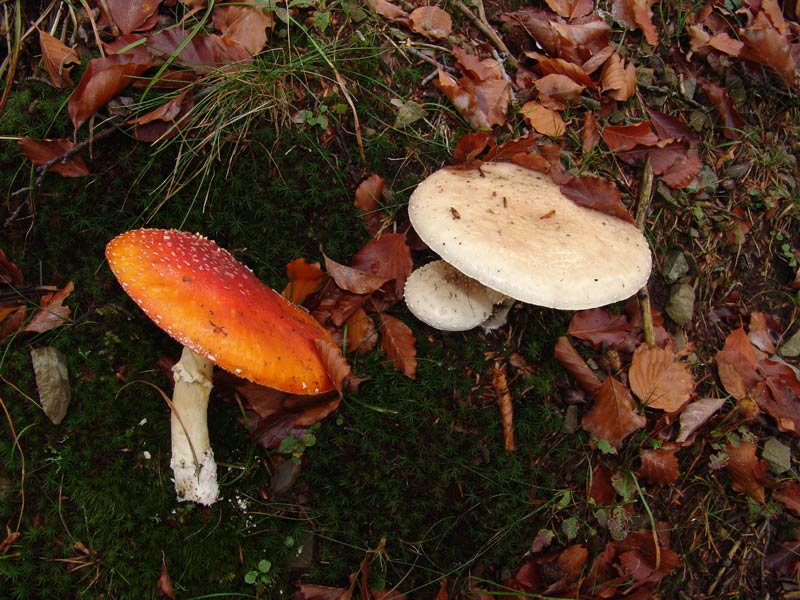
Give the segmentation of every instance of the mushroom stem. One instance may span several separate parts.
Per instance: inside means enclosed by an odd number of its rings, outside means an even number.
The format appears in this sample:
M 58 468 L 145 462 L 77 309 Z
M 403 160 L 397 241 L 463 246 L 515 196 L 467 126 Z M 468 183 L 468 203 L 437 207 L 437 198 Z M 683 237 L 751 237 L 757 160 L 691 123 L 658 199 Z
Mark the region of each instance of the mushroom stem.
M 184 346 L 180 361 L 172 368 L 175 384 L 172 404 L 171 425 L 172 451 L 171 466 L 173 470 L 176 492 L 179 501 L 191 501 L 206 505 L 212 505 L 218 498 L 217 468 L 210 442 L 207 423 L 207 409 L 212 383 L 213 363 Z

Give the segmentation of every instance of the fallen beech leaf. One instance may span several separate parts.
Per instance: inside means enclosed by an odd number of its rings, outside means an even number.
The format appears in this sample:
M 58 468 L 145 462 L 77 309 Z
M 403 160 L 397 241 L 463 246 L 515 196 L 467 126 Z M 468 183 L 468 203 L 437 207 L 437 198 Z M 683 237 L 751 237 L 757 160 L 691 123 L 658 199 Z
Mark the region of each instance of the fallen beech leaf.
M 748 330 L 748 338 L 753 345 L 761 351 L 767 354 L 775 354 L 776 349 L 772 340 L 772 332 L 779 333 L 774 320 L 767 315 L 759 311 L 753 311 L 750 316 L 750 320 Z
M 232 39 L 209 33 L 200 33 L 192 34 L 191 30 L 175 27 L 160 30 L 147 36 L 147 50 L 155 55 L 165 57 L 175 57 L 176 63 L 198 72 L 207 72 L 228 67 L 233 63 L 251 60 L 251 55 L 243 45 Z
M 152 65 L 151 61 L 134 54 L 115 54 L 104 58 L 97 58 L 90 60 L 77 86 L 73 91 L 68 100 L 68 109 L 73 125 L 76 130 L 109 101 L 117 95 L 131 83 L 135 77 L 143 73 Z
M 652 5 L 655 0 L 613 0 L 611 9 L 614 17 L 628 27 L 632 29 L 639 29 L 644 33 L 645 39 L 649 45 L 654 46 L 658 44 L 659 38 L 658 33 L 652 21 Z
M 233 41 L 241 45 L 251 55 L 257 54 L 265 47 L 268 37 L 267 30 L 272 29 L 276 23 L 271 12 L 266 12 L 260 7 L 253 5 L 253 0 L 247 2 L 241 2 L 235 5 L 229 5 L 215 6 L 212 15 L 212 20 L 217 29 L 222 33 L 222 37 Z
M 357 269 L 388 281 L 393 280 L 396 296 L 402 299 L 405 282 L 413 269 L 413 260 L 410 249 L 407 243 L 405 234 L 397 233 L 385 233 L 378 238 L 369 240 L 355 255 L 351 264 L 352 268 Z
M 582 66 L 557 57 L 552 57 L 536 52 L 525 52 L 526 56 L 537 61 L 537 67 L 543 76 L 556 74 L 565 76 L 577 84 L 586 88 L 596 88 L 597 84 L 582 67 Z
M 326 275 L 322 270 L 318 262 L 308 264 L 304 258 L 298 258 L 287 263 L 286 270 L 288 282 L 281 294 L 290 301 L 296 304 L 302 304 L 306 297 L 312 293 L 320 286 Z
M 61 290 L 42 296 L 39 309 L 32 319 L 22 331 L 29 332 L 42 333 L 65 323 L 71 313 L 70 308 L 63 305 L 64 300 L 71 294 L 74 289 L 73 283 L 70 280 Z
M 373 173 L 361 182 L 357 188 L 354 195 L 354 205 L 361 213 L 361 217 L 367 230 L 371 237 L 375 237 L 383 228 L 384 224 L 385 214 L 381 207 L 380 201 L 382 200 L 385 187 L 385 181 L 383 177 Z
M 669 413 L 679 410 L 691 397 L 694 387 L 694 379 L 686 364 L 677 360 L 673 352 L 666 348 L 651 347 L 646 344 L 641 344 L 634 353 L 628 375 L 631 389 L 643 404 L 649 408 L 663 410 Z
M 756 446 L 743 440 L 736 444 L 727 439 L 726 444 L 726 450 L 728 457 L 727 470 L 732 482 L 733 490 L 744 493 L 757 502 L 765 504 L 765 484 L 771 483 L 771 478 L 768 473 L 768 461 L 758 459 L 756 455 Z
M 492 370 L 492 384 L 500 411 L 504 442 L 504 449 L 510 452 L 515 450 L 513 411 L 513 404 L 507 381 L 506 372 L 506 365 L 504 361 L 498 360 L 493 363 Z
M 780 486 L 772 491 L 773 497 L 782 503 L 797 516 L 800 516 L 800 484 L 793 482 L 789 482 Z
M 641 465 L 637 472 L 638 475 L 650 483 L 665 486 L 673 483 L 679 478 L 678 461 L 675 455 L 675 449 L 660 448 L 658 449 L 644 449 L 640 450 Z
M 378 340 L 377 330 L 374 321 L 361 306 L 349 316 L 345 322 L 347 326 L 346 333 L 347 350 L 359 354 L 369 352 L 373 350 Z
M 744 44 L 742 41 L 731 38 L 727 32 L 722 32 L 709 38 L 707 44 L 708 46 L 731 56 L 737 57 L 741 54 Z
M 685 442 L 696 430 L 707 422 L 709 418 L 723 406 L 725 402 L 725 398 L 703 398 L 688 404 L 682 411 L 679 419 L 680 425 L 679 433 L 675 441 L 679 443 Z
M 795 576 L 800 558 L 800 540 L 795 539 L 791 539 L 786 541 L 773 541 L 767 548 L 767 552 L 764 557 L 763 561 L 765 570 L 768 572 L 788 580 L 792 580 Z
M 351 267 L 346 266 L 334 261 L 325 255 L 324 258 L 326 270 L 334 280 L 337 286 L 355 294 L 368 294 L 373 292 L 379 288 L 385 283 L 391 279 L 390 277 L 376 275 L 366 271 Z
M 523 116 L 528 124 L 536 131 L 544 135 L 552 137 L 561 137 L 565 132 L 566 126 L 559 113 L 545 107 L 538 103 L 533 101 L 529 101 L 520 108 L 520 112 Z
M 578 103 L 585 86 L 578 83 L 566 75 L 556 74 L 548 74 L 538 79 L 533 83 L 539 94 L 539 99 L 542 104 L 549 108 L 556 110 L 561 110 Z
M 570 20 L 579 18 L 591 14 L 594 8 L 592 0 L 545 0 L 549 8 L 554 12 L 560 16 Z
M 586 154 L 592 151 L 597 144 L 600 138 L 599 126 L 597 120 L 592 112 L 587 112 L 584 119 L 584 123 L 581 135 L 582 151 Z
M 735 140 L 741 138 L 741 132 L 745 125 L 744 121 L 735 108 L 732 100 L 725 89 L 703 78 L 696 78 L 709 101 L 715 108 L 723 123 L 723 135 L 726 139 Z
M 622 203 L 620 191 L 614 183 L 605 179 L 589 175 L 571 176 L 566 183 L 561 184 L 560 189 L 565 196 L 579 205 L 599 211 L 633 224 L 633 218 L 626 206 Z
M 573 376 L 584 391 L 591 395 L 596 394 L 602 383 L 595 373 L 591 370 L 587 364 L 579 354 L 566 336 L 560 336 L 556 342 L 554 356 L 557 361 Z
M 472 132 L 462 135 L 456 143 L 453 153 L 453 165 L 467 164 L 477 159 L 479 155 L 488 149 L 494 149 L 496 146 L 494 140 L 490 131 L 484 130 Z
M 745 398 L 748 394 L 763 378 L 758 371 L 758 363 L 751 343 L 744 329 L 740 328 L 729 334 L 726 340 L 723 349 L 716 354 L 715 359 L 720 380 L 726 391 L 737 400 Z
M 194 100 L 186 90 L 155 109 L 134 119 L 128 120 L 127 124 L 135 126 L 133 134 L 137 140 L 150 143 L 170 138 L 177 134 L 185 123 L 191 110 L 194 106 Z
M 632 63 L 625 65 L 624 61 L 615 51 L 603 65 L 601 76 L 601 80 L 603 92 L 608 94 L 609 97 L 619 101 L 625 101 L 632 97 L 636 90 L 636 70 Z
M 760 369 L 764 376 L 769 393 L 765 394 L 754 394 L 758 406 L 774 418 L 780 430 L 790 432 L 796 435 L 800 435 L 800 382 L 794 369 L 786 363 L 763 358 L 759 363 Z
M 103 10 L 107 8 L 110 21 L 124 34 L 151 28 L 156 24 L 157 11 L 161 0 L 142 0 L 135 2 L 128 0 L 106 0 L 98 5 Z
M 587 494 L 590 499 L 598 506 L 606 506 L 610 505 L 616 500 L 617 492 L 613 485 L 612 478 L 614 474 L 611 469 L 602 464 L 597 463 L 593 468 L 591 482 Z
M 352 595 L 352 591 L 345 588 L 337 588 L 305 583 L 298 583 L 296 592 L 293 597 L 296 600 L 349 600 Z
M 659 140 L 680 139 L 684 139 L 693 145 L 699 144 L 700 140 L 700 136 L 682 119 L 678 117 L 664 113 L 660 111 L 646 107 L 650 123 L 658 136 Z
M 601 134 L 604 141 L 612 152 L 620 152 L 625 150 L 629 150 L 639 145 L 648 146 L 655 144 L 659 139 L 653 130 L 649 121 L 645 120 L 636 124 L 628 125 L 611 125 L 604 127 Z
M 787 36 L 783 35 L 776 29 L 757 17 L 756 23 L 739 30 L 739 37 L 744 43 L 744 47 L 738 55 L 742 58 L 768 66 L 780 77 L 787 88 L 791 88 L 795 81 L 795 74 L 796 66 L 791 44 Z M 760 18 L 764 13 L 759 13 Z
M 165 597 L 170 600 L 174 600 L 174 593 L 173 589 L 164 558 L 162 556 L 162 569 L 161 574 L 157 582 L 157 589 L 160 595 Z
M 628 436 L 646 425 L 646 419 L 634 411 L 635 404 L 629 389 L 612 376 L 608 376 L 603 382 L 595 396 L 593 408 L 582 418 L 581 424 L 583 428 L 599 439 L 605 441 L 615 448 L 620 448 L 624 439 Z
M 409 15 L 401 8 L 385 0 L 367 0 L 367 3 L 370 9 L 377 14 L 391 21 L 399 21 L 406 22 Z
M 591 343 L 596 349 L 605 344 L 613 348 L 618 347 L 628 342 L 632 326 L 624 314 L 612 315 L 604 308 L 595 308 L 575 312 L 568 326 L 568 334 Z
M 417 364 L 415 345 L 416 341 L 410 328 L 404 323 L 395 317 L 381 313 L 379 317 L 381 341 L 381 347 L 391 361 L 394 367 L 410 379 L 415 379 L 415 375 Z
M 70 77 L 70 73 L 74 65 L 81 63 L 77 53 L 74 49 L 67 46 L 57 38 L 44 31 L 39 28 L 38 32 L 43 64 L 52 84 L 56 88 L 72 87 L 73 83 Z
M 41 166 L 51 162 L 49 170 L 65 177 L 77 177 L 86 176 L 90 173 L 80 154 L 74 153 L 63 159 L 51 163 L 54 159 L 65 156 L 76 147 L 70 139 L 51 139 L 37 140 L 27 137 L 23 137 L 18 141 L 21 151 L 34 165 Z
M 341 394 L 342 392 L 345 380 L 351 375 L 351 368 L 346 359 L 337 345 L 327 340 L 319 339 L 315 339 L 314 342 L 326 372 L 335 389 Z
M 448 37 L 452 31 L 452 21 L 450 16 L 447 12 L 436 6 L 423 6 L 413 10 L 409 15 L 410 27 L 413 31 L 422 35 L 431 40 L 440 40 Z
M 510 82 L 503 79 L 492 79 L 478 80 L 465 76 L 457 80 L 440 69 L 435 83 L 454 105 L 458 111 L 470 124 L 475 129 L 486 129 L 505 123 L 510 97 Z

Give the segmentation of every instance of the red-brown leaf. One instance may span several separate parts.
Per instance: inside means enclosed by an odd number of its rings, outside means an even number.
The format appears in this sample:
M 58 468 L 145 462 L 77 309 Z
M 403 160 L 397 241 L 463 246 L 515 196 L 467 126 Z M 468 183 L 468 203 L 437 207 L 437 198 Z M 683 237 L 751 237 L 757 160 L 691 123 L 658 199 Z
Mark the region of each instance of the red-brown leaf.
M 587 364 L 579 354 L 566 336 L 560 336 L 556 342 L 554 355 L 556 360 L 573 376 L 584 391 L 591 395 L 596 394 L 602 383 L 595 373 L 591 370 Z
M 74 289 L 74 284 L 70 281 L 61 290 L 42 296 L 39 309 L 32 319 L 22 331 L 29 332 L 41 333 L 62 325 L 68 319 L 72 309 L 63 305 L 64 300 L 71 294 Z
M 381 313 L 379 317 L 381 340 L 381 347 L 391 361 L 394 367 L 411 379 L 415 379 L 417 363 L 415 346 L 416 340 L 410 328 L 397 318 L 387 314 Z
M 248 60 L 252 57 L 247 49 L 236 41 L 214 34 L 207 34 L 199 33 L 192 36 L 190 31 L 177 27 L 161 30 L 148 36 L 147 49 L 154 54 L 165 58 L 174 56 L 177 63 L 198 72 L 205 72 L 225 67 L 233 63 Z
M 660 140 L 653 130 L 649 120 L 645 120 L 635 124 L 629 125 L 609 125 L 604 128 L 602 132 L 602 138 L 612 152 L 617 152 L 629 150 L 639 145 L 649 146 L 654 144 Z
M 157 582 L 157 589 L 160 595 L 165 597 L 170 600 L 174 600 L 174 593 L 170 578 L 167 569 L 165 561 L 162 556 L 162 569 L 161 574 Z
M 740 400 L 747 396 L 751 389 L 764 379 L 758 372 L 758 363 L 751 343 L 744 329 L 740 328 L 729 334 L 726 340 L 723 349 L 717 353 L 715 358 L 720 381 L 727 392 L 736 399 Z
M 669 485 L 675 482 L 679 476 L 678 462 L 674 448 L 660 448 L 658 449 L 644 449 L 640 450 L 641 465 L 637 473 L 641 477 L 652 484 L 662 485 Z
M 95 58 L 89 62 L 77 86 L 70 96 L 68 103 L 68 109 L 74 128 L 77 129 L 109 101 L 130 85 L 135 77 L 145 72 L 152 65 L 151 61 L 133 54 L 117 54 L 102 58 Z
M 346 319 L 346 341 L 348 351 L 359 354 L 369 352 L 373 350 L 378 340 L 377 330 L 373 320 L 361 306 Z
M 597 438 L 605 441 L 615 448 L 620 448 L 624 439 L 628 436 L 646 425 L 646 419 L 634 411 L 635 403 L 629 389 L 612 376 L 608 376 L 603 382 L 596 395 L 592 409 L 582 419 L 582 427 Z
M 625 314 L 611 315 L 605 308 L 594 308 L 575 312 L 568 327 L 568 334 L 583 340 L 589 341 L 596 349 L 605 344 L 611 347 L 618 347 L 628 342 L 631 326 Z
M 383 278 L 387 281 L 394 280 L 396 295 L 402 299 L 405 282 L 413 269 L 413 259 L 404 234 L 396 233 L 385 233 L 378 238 L 370 240 L 355 254 L 351 267 L 369 273 L 379 278 Z
M 679 433 L 675 441 L 679 443 L 686 442 L 689 438 L 696 430 L 707 422 L 710 417 L 720 409 L 725 402 L 724 398 L 705 398 L 692 402 L 685 407 L 680 416 L 680 428 Z
M 625 221 L 632 223 L 633 218 L 627 208 L 622 202 L 620 191 L 614 183 L 602 178 L 588 175 L 573 176 L 565 183 L 560 186 L 562 193 L 567 197 L 581 206 L 602 212 Z
M 800 435 L 800 382 L 791 366 L 785 363 L 763 358 L 759 363 L 759 367 L 765 378 L 769 394 L 756 394 L 755 398 L 760 408 L 768 413 L 775 419 L 780 430 L 790 432 L 796 435 Z
M 315 339 L 314 342 L 321 359 L 324 368 L 335 389 L 341 393 L 346 379 L 351 376 L 351 368 L 346 359 L 337 345 L 327 340 L 319 339 Z
M 653 1 L 649 0 L 613 0 L 612 5 L 612 13 L 615 18 L 619 20 L 631 29 L 640 29 L 644 34 L 647 43 L 653 46 L 657 45 L 659 40 L 659 35 L 652 21 L 652 7 Z
M 592 112 L 587 112 L 584 121 L 584 125 L 581 134 L 582 149 L 585 154 L 590 152 L 597 144 L 600 138 L 599 126 L 597 120 Z
M 755 23 L 739 31 L 739 36 L 744 43 L 744 47 L 738 56 L 767 66 L 780 76 L 786 88 L 791 88 L 795 81 L 795 71 L 797 67 L 792 51 L 792 45 L 787 36 L 783 35 L 768 23 L 766 18 L 761 18 L 764 13 L 759 13 Z
M 533 129 L 539 133 L 552 137 L 562 137 L 566 130 L 566 126 L 559 113 L 543 106 L 537 102 L 529 101 L 520 108 L 520 112 L 531 127 Z
M 624 60 L 614 51 L 603 65 L 601 76 L 602 90 L 612 98 L 619 101 L 625 101 L 632 97 L 636 90 L 636 71 L 635 66 L 631 63 L 625 64 Z
M 588 497 L 594 501 L 595 505 L 600 506 L 607 506 L 613 503 L 618 495 L 613 485 L 612 478 L 613 474 L 612 470 L 602 464 L 598 463 L 593 467 L 591 482 L 587 493 Z
M 73 83 L 70 77 L 70 73 L 74 65 L 80 64 L 80 60 L 76 51 L 72 48 L 68 47 L 64 44 L 59 39 L 40 29 L 38 32 L 43 64 L 52 84 L 56 88 L 72 87 Z
M 715 108 L 723 123 L 723 134 L 726 139 L 735 140 L 741 138 L 741 132 L 745 125 L 744 119 L 740 116 L 734 105 L 732 100 L 725 89 L 703 78 L 698 78 L 698 82 L 706 95 L 709 101 Z
M 800 516 L 800 484 L 793 482 L 789 482 L 773 490 L 773 497 L 782 503 L 797 516 Z
M 478 156 L 486 150 L 494 148 L 495 144 L 490 131 L 486 130 L 473 132 L 462 135 L 456 143 L 453 154 L 453 165 L 468 163 L 478 158 Z
M 385 181 L 383 177 L 373 173 L 361 182 L 357 188 L 354 195 L 354 205 L 361 213 L 361 217 L 369 234 L 373 237 L 383 229 L 385 214 L 381 207 L 380 201 L 382 200 L 385 186 Z
M 44 165 L 55 159 L 64 156 L 76 147 L 70 139 L 52 139 L 36 140 L 25 136 L 18 141 L 21 150 L 32 163 L 38 166 Z M 80 154 L 75 153 L 66 158 L 52 163 L 48 169 L 64 177 L 79 177 L 89 175 L 89 171 Z
M 328 257 L 324 256 L 326 270 L 334 280 L 338 287 L 356 294 L 368 294 L 373 292 L 379 288 L 392 278 L 374 274 L 370 272 L 356 268 L 346 266 L 334 261 Z
M 231 40 L 239 44 L 251 55 L 257 54 L 265 47 L 268 37 L 267 31 L 273 27 L 275 22 L 271 12 L 266 12 L 260 7 L 246 3 L 217 6 L 213 9 L 212 17 L 213 23 L 222 34 L 223 39 Z
M 667 348 L 650 347 L 646 344 L 641 344 L 634 353 L 628 375 L 631 389 L 643 404 L 649 408 L 663 410 L 669 413 L 679 410 L 691 397 L 694 387 L 694 378 L 686 364 L 677 360 L 673 352 Z
M 570 20 L 579 18 L 591 14 L 594 7 L 592 0 L 545 0 L 548 6 L 554 12 L 560 16 Z
M 101 7 L 107 7 L 111 21 L 118 27 L 121 32 L 125 34 L 151 28 L 156 24 L 157 10 L 161 0 L 139 0 L 133 2 L 129 0 L 106 0 L 98 4 Z
M 413 31 L 422 35 L 431 40 L 440 40 L 446 38 L 451 34 L 452 28 L 452 21 L 450 16 L 447 12 L 436 6 L 422 6 L 413 10 L 409 16 L 410 27 Z
M 725 443 L 728 456 L 727 470 L 732 482 L 733 490 L 745 493 L 756 502 L 765 504 L 765 484 L 771 483 L 771 478 L 768 473 L 768 463 L 764 460 L 759 460 L 756 455 L 756 446 L 743 440 L 736 445 L 729 440 Z

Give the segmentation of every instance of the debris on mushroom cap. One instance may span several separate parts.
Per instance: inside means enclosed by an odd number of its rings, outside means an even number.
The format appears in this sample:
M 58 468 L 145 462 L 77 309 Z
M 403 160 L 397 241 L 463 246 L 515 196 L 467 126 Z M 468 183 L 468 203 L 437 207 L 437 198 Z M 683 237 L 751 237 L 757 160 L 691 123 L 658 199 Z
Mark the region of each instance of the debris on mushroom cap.
M 246 267 L 212 241 L 199 235 L 175 230 L 137 229 L 120 235 L 107 244 L 106 256 L 112 270 L 124 289 L 153 321 L 177 341 L 232 373 L 257 383 L 292 393 L 316 395 L 333 389 L 315 345 L 314 339 L 332 340 L 328 331 L 305 310 L 289 302 L 262 282 Z
M 509 163 L 485 163 L 474 169 L 441 169 L 422 181 L 411 196 L 408 209 L 411 222 L 421 239 L 446 261 L 470 277 L 503 294 L 528 303 L 554 308 L 575 310 L 602 306 L 630 297 L 646 283 L 651 269 L 651 256 L 647 241 L 634 225 L 598 211 L 579 206 L 564 196 L 549 176 Z
M 410 311 L 419 319 L 429 325 L 443 331 L 461 331 L 471 329 L 483 323 L 492 316 L 495 305 L 503 302 L 505 296 L 487 287 L 465 275 L 444 261 L 436 260 L 413 271 L 406 281 L 404 291 L 405 301 Z

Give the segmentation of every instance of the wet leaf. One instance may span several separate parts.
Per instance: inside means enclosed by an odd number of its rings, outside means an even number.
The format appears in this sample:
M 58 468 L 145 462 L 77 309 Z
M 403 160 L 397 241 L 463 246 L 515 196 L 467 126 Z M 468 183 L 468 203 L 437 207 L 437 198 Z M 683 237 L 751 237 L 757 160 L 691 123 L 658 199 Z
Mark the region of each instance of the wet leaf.
M 633 125 L 610 125 L 603 128 L 602 133 L 602 138 L 612 152 L 620 152 L 625 150 L 629 150 L 639 145 L 648 146 L 655 144 L 659 139 L 653 130 L 649 121 L 645 120 Z
M 431 40 L 440 40 L 448 37 L 452 31 L 452 21 L 450 16 L 447 12 L 436 6 L 423 6 L 413 10 L 409 15 L 410 27 L 413 31 L 422 35 Z
M 77 86 L 69 97 L 68 104 L 68 109 L 73 125 L 76 130 L 87 120 L 123 90 L 129 86 L 135 77 L 145 72 L 152 65 L 151 61 L 134 54 L 115 54 L 104 58 L 97 58 L 90 60 Z
M 589 394 L 594 395 L 599 389 L 601 385 L 601 381 L 578 353 L 572 344 L 566 336 L 560 336 L 555 345 L 555 358 L 577 381 L 583 390 Z
M 141 0 L 133 2 L 129 0 L 106 0 L 98 5 L 103 9 L 107 8 L 110 20 L 123 34 L 149 29 L 155 26 L 158 6 L 161 4 L 161 0 Z
M 362 270 L 380 278 L 384 278 L 388 281 L 394 281 L 394 288 L 397 298 L 402 298 L 405 282 L 413 269 L 413 259 L 404 234 L 396 233 L 385 233 L 378 238 L 369 240 L 355 255 L 351 264 L 353 268 Z
M 306 583 L 298 583 L 296 593 L 292 596 L 296 600 L 349 600 L 352 594 L 351 590 L 347 588 L 337 588 Z
M 598 506 L 608 506 L 615 502 L 617 496 L 617 492 L 612 483 L 612 470 L 601 464 L 596 464 L 593 468 L 591 481 L 588 491 L 588 497 Z
M 73 85 L 70 75 L 72 69 L 74 65 L 80 64 L 80 60 L 76 51 L 66 45 L 57 38 L 44 31 L 39 29 L 38 33 L 43 65 L 48 74 L 53 87 L 58 88 L 69 87 Z
M 348 351 L 360 354 L 369 352 L 373 350 L 378 340 L 377 330 L 374 321 L 366 312 L 363 308 L 360 307 L 349 316 L 345 322 L 347 326 L 346 333 L 346 341 Z
M 712 415 L 718 411 L 725 403 L 725 398 L 703 398 L 688 404 L 681 413 L 680 418 L 680 427 L 678 435 L 675 441 L 679 443 L 687 441 L 692 434 L 700 427 L 704 425 Z
M 134 137 L 140 141 L 147 142 L 153 142 L 170 138 L 179 132 L 194 105 L 194 101 L 186 90 L 155 109 L 139 117 L 128 121 L 127 124 L 134 125 Z
M 608 376 L 603 382 L 595 397 L 593 407 L 582 419 L 582 427 L 597 438 L 606 442 L 616 449 L 620 448 L 624 439 L 628 436 L 646 425 L 646 419 L 635 412 L 635 403 L 629 389 L 612 376 Z
M 379 315 L 381 347 L 391 361 L 394 367 L 410 379 L 415 379 L 417 363 L 415 346 L 416 341 L 410 328 L 397 318 L 383 313 Z
M 302 304 L 306 297 L 315 291 L 320 285 L 326 276 L 318 262 L 308 264 L 304 258 L 299 258 L 289 262 L 286 267 L 286 271 L 288 282 L 281 294 L 290 301 L 296 304 Z
M 694 379 L 686 363 L 678 361 L 673 352 L 667 348 L 650 347 L 646 344 L 641 344 L 634 353 L 628 375 L 631 388 L 633 392 L 647 408 L 663 410 L 670 413 L 677 411 L 690 399 L 694 389 Z
M 675 455 L 675 449 L 660 448 L 658 449 L 644 449 L 640 450 L 641 465 L 637 472 L 639 476 L 650 483 L 663 486 L 673 484 L 679 477 L 678 461 Z
M 765 485 L 771 482 L 771 478 L 768 474 L 768 461 L 758 459 L 756 455 L 756 446 L 743 440 L 736 444 L 727 439 L 726 450 L 728 457 L 727 470 L 732 482 L 733 489 L 746 494 L 755 501 L 764 504 L 765 500 Z
M 232 39 L 209 33 L 199 33 L 192 35 L 191 31 L 177 27 L 160 30 L 147 36 L 147 48 L 152 54 L 165 58 L 175 57 L 175 63 L 200 73 L 210 72 L 216 69 L 227 68 L 232 64 L 250 59 L 251 55 L 245 47 Z
M 74 143 L 68 139 L 51 139 L 37 140 L 27 137 L 23 137 L 18 142 L 22 153 L 35 165 L 39 166 L 50 164 L 49 170 L 65 177 L 80 177 L 89 175 L 90 173 L 82 157 L 77 153 L 68 154 L 75 149 Z M 55 162 L 50 162 L 56 159 L 60 159 Z
M 588 175 L 572 176 L 568 181 L 560 186 L 561 192 L 568 198 L 581 206 L 602 212 L 633 224 L 633 218 L 621 199 L 621 194 L 615 183 L 599 177 Z

